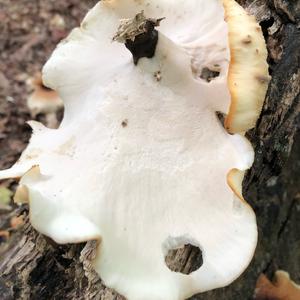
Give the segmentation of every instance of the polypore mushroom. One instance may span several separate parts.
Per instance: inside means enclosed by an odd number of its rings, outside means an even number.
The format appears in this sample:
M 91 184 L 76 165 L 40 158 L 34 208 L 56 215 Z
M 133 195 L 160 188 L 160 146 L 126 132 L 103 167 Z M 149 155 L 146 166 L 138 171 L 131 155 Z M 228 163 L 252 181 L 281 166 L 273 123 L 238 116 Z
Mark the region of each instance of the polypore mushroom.
M 227 285 L 237 278 L 249 264 L 255 249 L 257 238 L 255 215 L 243 199 L 241 185 L 243 174 L 253 163 L 253 148 L 242 134 L 252 126 L 260 111 L 267 85 L 262 85 L 258 96 L 247 91 L 257 87 L 255 77 L 267 78 L 266 51 L 262 36 L 252 18 L 234 1 L 224 0 L 227 22 L 224 21 L 224 8 L 219 0 L 155 0 L 151 1 L 115 0 L 103 0 L 90 11 L 79 28 L 74 29 L 67 39 L 58 46 L 44 68 L 43 77 L 45 84 L 59 93 L 65 104 L 65 116 L 58 130 L 51 130 L 36 122 L 31 122 L 33 133 L 30 143 L 18 162 L 11 169 L 0 172 L 0 178 L 21 177 L 20 184 L 26 186 L 29 198 L 31 223 L 38 230 L 59 243 L 72 243 L 96 239 L 101 241 L 93 266 L 107 285 L 132 300 L 169 300 L 184 299 L 194 294 Z M 203 266 L 188 275 L 171 271 L 164 262 L 168 251 L 186 244 L 194 245 L 202 250 Z M 202 69 L 214 65 L 220 66 L 220 75 L 209 82 L 201 78 Z M 252 33 L 254 42 L 261 56 L 250 56 L 255 49 L 242 41 Z M 215 112 L 228 113 L 226 125 L 234 135 L 227 133 Z M 239 40 L 230 38 L 236 22 L 241 22 Z M 240 52 L 244 60 L 254 59 L 245 67 L 242 58 L 229 60 Z M 245 123 L 235 122 L 245 117 Z M 252 117 L 247 120 L 246 112 Z

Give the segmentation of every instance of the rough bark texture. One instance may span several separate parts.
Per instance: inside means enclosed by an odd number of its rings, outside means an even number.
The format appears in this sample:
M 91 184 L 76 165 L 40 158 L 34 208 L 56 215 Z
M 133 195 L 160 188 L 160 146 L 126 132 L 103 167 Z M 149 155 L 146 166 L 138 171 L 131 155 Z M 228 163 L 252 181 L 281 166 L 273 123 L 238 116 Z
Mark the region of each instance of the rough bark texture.
M 244 183 L 244 194 L 256 212 L 259 231 L 259 241 L 255 257 L 249 268 L 241 277 L 228 287 L 192 297 L 195 300 L 229 300 L 253 299 L 255 284 L 259 274 L 264 273 L 271 277 L 277 269 L 287 270 L 296 282 L 300 282 L 300 129 L 300 1 L 276 0 L 240 1 L 239 2 L 250 12 L 255 14 L 263 28 L 269 51 L 270 72 L 272 77 L 262 114 L 255 129 L 248 133 L 256 152 L 256 159 L 253 168 L 249 171 Z M 16 232 L 2 250 L 0 265 L 0 298 L 4 300 L 13 299 L 124 299 L 105 287 L 92 269 L 90 264 L 95 246 L 93 242 L 87 244 L 60 246 L 39 234 L 27 222 Z M 189 250 L 175 254 L 177 269 L 188 271 L 193 268 L 195 254 Z M 26 207 L 19 207 L 10 214 L 26 214 Z M 0 152 L 1 157 L 8 154 L 8 146 L 3 146 Z M 13 139 L 13 132 L 6 137 L 6 143 Z M 10 116 L 6 125 L 13 122 L 13 116 Z M 6 225 L 4 218 L 0 226 Z M 23 1 L 30 6 L 30 2 Z M 3 111 L 0 105 L 0 113 Z

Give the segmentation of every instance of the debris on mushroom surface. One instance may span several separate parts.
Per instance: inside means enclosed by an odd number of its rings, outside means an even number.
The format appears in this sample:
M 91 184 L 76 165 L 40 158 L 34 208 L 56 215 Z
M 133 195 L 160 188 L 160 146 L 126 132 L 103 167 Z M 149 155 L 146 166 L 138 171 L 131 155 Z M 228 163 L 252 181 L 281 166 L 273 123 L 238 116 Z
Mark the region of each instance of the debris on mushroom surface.
M 272 283 L 264 274 L 261 274 L 257 282 L 254 297 L 255 300 L 270 300 L 268 299 L 277 300 L 300 300 L 300 285 L 298 285 L 290 279 L 290 275 L 286 272 L 280 270 L 275 273 L 275 277 Z
M 90 11 L 79 28 L 74 29 L 67 39 L 58 46 L 45 66 L 43 72 L 43 80 L 48 87 L 57 91 L 64 102 L 65 112 L 63 121 L 57 130 L 50 129 L 37 122 L 29 122 L 33 130 L 31 141 L 19 160 L 11 169 L 0 172 L 0 178 L 21 177 L 18 199 L 29 202 L 31 223 L 38 230 L 58 243 L 73 243 L 91 240 L 100 240 L 93 266 L 106 284 L 131 300 L 174 300 L 185 299 L 197 293 L 228 285 L 244 271 L 253 256 L 257 240 L 256 216 L 243 198 L 241 185 L 245 171 L 251 167 L 254 155 L 252 147 L 243 133 L 252 127 L 261 109 L 264 95 L 261 89 L 258 96 L 248 92 L 246 98 L 241 97 L 239 85 L 246 90 L 256 88 L 257 80 L 245 85 L 246 78 L 267 78 L 263 56 L 253 57 L 254 68 L 239 65 L 240 61 L 231 59 L 239 49 L 234 43 L 238 43 L 245 61 L 255 48 L 230 38 L 234 22 L 243 22 L 239 32 L 242 37 L 252 33 L 252 26 L 258 26 L 235 1 L 224 0 L 224 5 L 218 0 L 154 0 L 150 1 L 116 0 L 103 0 Z M 186 245 L 199 248 L 202 255 L 201 267 L 188 274 L 172 271 L 165 263 L 169 250 L 182 248 Z M 121 43 L 112 42 L 122 20 L 126 19 L 128 25 L 142 10 L 144 18 L 155 23 L 138 33 L 133 40 L 125 38 Z M 220 75 L 209 83 L 199 77 L 203 66 L 220 65 Z M 261 54 L 266 51 L 261 32 L 256 30 L 252 40 Z M 216 113 L 228 114 L 227 123 L 230 133 L 221 125 Z M 245 111 L 251 115 L 251 121 L 236 125 L 235 120 L 245 119 Z M 232 109 L 232 103 L 237 103 L 239 109 Z M 224 20 L 224 6 L 228 21 Z

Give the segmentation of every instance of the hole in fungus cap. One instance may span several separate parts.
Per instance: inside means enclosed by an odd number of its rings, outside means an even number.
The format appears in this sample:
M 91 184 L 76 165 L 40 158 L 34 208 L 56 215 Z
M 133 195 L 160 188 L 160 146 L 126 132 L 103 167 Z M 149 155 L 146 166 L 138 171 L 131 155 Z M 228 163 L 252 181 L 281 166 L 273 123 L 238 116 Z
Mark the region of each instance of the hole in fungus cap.
M 202 252 L 199 246 L 193 240 L 193 239 L 182 236 L 174 238 L 169 237 L 164 244 L 164 249 L 167 253 L 165 256 L 165 262 L 169 269 L 174 272 L 177 272 L 188 275 L 199 269 L 202 266 L 203 262 Z
M 207 82 L 211 82 L 212 80 L 220 75 L 220 68 L 218 64 L 215 64 L 214 66 L 210 68 L 206 67 L 203 68 L 201 72 L 200 78 L 206 80 Z
M 157 1 L 103 0 L 88 13 L 81 27 L 74 29 L 67 39 L 58 46 L 44 68 L 43 77 L 45 85 L 57 91 L 64 101 L 65 115 L 59 129 L 50 129 L 32 121 L 33 134 L 29 145 L 13 168 L 0 172 L 0 178 L 21 177 L 20 184 L 27 189 L 25 195 L 20 189 L 18 198 L 29 201 L 31 222 L 36 229 L 59 243 L 72 243 L 90 240 L 101 240 L 93 266 L 108 287 L 113 288 L 130 300 L 181 300 L 198 293 L 224 286 L 236 279 L 250 263 L 256 245 L 257 233 L 254 213 L 242 197 L 241 186 L 244 172 L 253 163 L 253 150 L 243 133 L 253 127 L 260 112 L 266 90 L 268 77 L 266 59 L 267 54 L 262 34 L 254 18 L 249 16 L 234 0 L 203 0 Z M 121 19 L 133 19 L 143 10 L 147 19 L 165 18 L 157 28 L 158 37 L 153 58 L 143 57 L 134 65 L 130 51 L 122 43 L 112 43 Z M 193 246 L 201 245 L 203 265 L 189 274 L 174 272 L 167 267 L 161 248 L 167 237 L 179 237 L 184 232 L 193 238 Z M 220 66 L 220 76 L 209 83 L 196 79 L 191 70 L 191 60 L 197 61 L 198 72 L 216 61 Z M 216 110 L 225 116 L 225 131 L 215 114 Z M 242 43 L 249 35 L 252 43 Z

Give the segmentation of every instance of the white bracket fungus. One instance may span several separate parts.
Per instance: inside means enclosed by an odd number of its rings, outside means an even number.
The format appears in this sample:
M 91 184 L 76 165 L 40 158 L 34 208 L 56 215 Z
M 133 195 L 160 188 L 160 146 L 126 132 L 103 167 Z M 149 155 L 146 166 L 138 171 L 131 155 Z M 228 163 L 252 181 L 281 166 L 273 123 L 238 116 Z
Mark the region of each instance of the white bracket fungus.
M 261 109 L 268 82 L 267 54 L 262 34 L 256 22 L 233 0 L 184 0 L 103 0 L 90 11 L 79 28 L 74 29 L 67 39 L 58 46 L 44 68 L 43 77 L 45 84 L 58 92 L 65 104 L 65 116 L 58 130 L 50 129 L 36 122 L 31 122 L 33 133 L 30 143 L 18 162 L 11 169 L 0 172 L 0 178 L 21 177 L 20 186 L 16 199 L 29 201 L 31 223 L 36 229 L 60 243 L 73 243 L 96 239 L 100 241 L 94 267 L 106 284 L 131 300 L 173 300 L 184 299 L 197 293 L 228 285 L 240 275 L 250 262 L 256 246 L 257 234 L 255 215 L 243 198 L 241 185 L 245 171 L 252 166 L 253 150 L 243 133 L 253 127 Z M 135 18 L 142 10 L 149 19 L 165 18 L 157 28 L 158 38 L 152 58 L 141 58 L 134 66 L 131 54 L 123 44 L 112 42 L 122 19 Z M 198 247 L 202 250 L 203 264 L 199 269 L 188 275 L 171 271 L 164 262 L 167 251 L 187 243 Z M 208 82 L 200 77 L 202 68 L 218 65 L 219 76 Z M 230 134 L 224 129 L 215 112 L 227 114 L 225 124 Z

